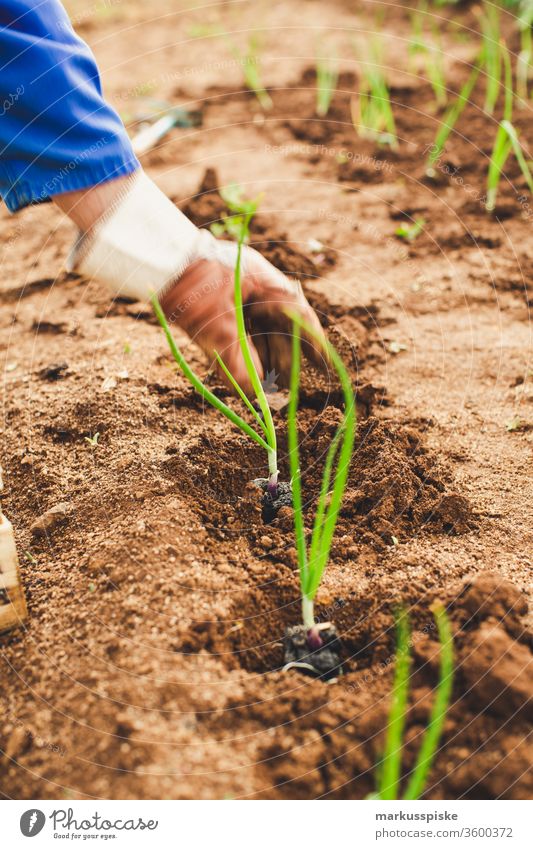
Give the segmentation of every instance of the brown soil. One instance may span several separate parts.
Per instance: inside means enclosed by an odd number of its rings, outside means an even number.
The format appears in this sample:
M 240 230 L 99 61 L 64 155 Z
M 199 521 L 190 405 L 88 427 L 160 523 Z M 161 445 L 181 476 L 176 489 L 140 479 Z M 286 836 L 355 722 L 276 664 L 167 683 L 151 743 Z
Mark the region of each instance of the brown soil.
M 25 630 L 2 637 L 1 793 L 14 798 L 362 798 L 372 790 L 388 708 L 394 657 L 394 609 L 401 603 L 410 611 L 414 660 L 404 769 L 412 767 L 431 705 L 438 671 L 438 644 L 430 606 L 437 600 L 447 604 L 454 630 L 457 671 L 451 708 L 427 793 L 428 798 L 526 798 L 531 796 L 531 642 L 527 610 L 532 534 L 530 316 L 533 244 L 520 173 L 511 163 L 495 215 L 487 216 L 480 202 L 495 122 L 482 114 L 482 91 L 467 108 L 436 182 L 424 177 L 424 147 L 431 143 L 440 116 L 431 112 L 431 88 L 411 73 L 395 74 L 392 93 L 400 143 L 395 152 L 358 139 L 350 123 L 349 102 L 358 80 L 352 50 L 339 51 L 345 66 L 329 116 L 318 122 L 314 116 L 314 74 L 307 68 L 315 51 L 316 27 L 371 26 L 371 7 L 297 1 L 261 10 L 266 56 L 264 71 L 275 104 L 265 119 L 252 94 L 242 91 L 239 67 L 215 68 L 228 57 L 223 41 L 187 36 L 192 20 L 161 5 L 121 4 L 108 19 L 80 19 L 80 30 L 97 53 L 110 97 L 123 112 L 146 109 L 139 87 L 155 79 L 156 95 L 203 110 L 202 128 L 173 131 L 144 161 L 146 168 L 199 225 L 208 226 L 226 213 L 217 185 L 238 180 L 249 194 L 266 193 L 250 239 L 275 265 L 298 277 L 349 368 L 358 391 L 360 425 L 346 499 L 317 607 L 319 620 L 334 622 L 343 643 L 345 676 L 327 684 L 283 670 L 283 631 L 299 621 L 298 581 L 290 511 L 286 507 L 270 525 L 263 524 L 255 477 L 265 476 L 264 457 L 211 409 L 206 409 L 174 367 L 158 327 L 145 305 L 109 300 L 101 286 L 58 273 L 74 233 L 54 208 L 31 208 L 14 218 L 3 214 L 0 344 L 6 366 L 4 416 L 5 511 L 15 525 L 31 617 Z M 341 399 L 337 385 L 308 368 L 303 377 L 300 423 L 307 519 L 311 521 L 324 453 L 339 419 Z M 473 51 L 444 31 L 451 89 L 458 90 Z M 393 67 L 409 30 L 407 14 L 398 6 L 380 27 L 392 39 L 388 66 Z M 394 235 L 400 221 L 424 218 L 424 234 L 407 246 Z M 178 330 L 175 335 L 195 368 L 206 370 L 206 360 Z M 225 28 L 257 27 L 258 9 L 245 8 L 237 24 L 223 17 Z M 283 477 L 287 478 L 283 396 L 277 413 Z M 514 116 L 525 143 L 533 142 L 529 107 Z M 466 7 L 454 17 L 471 27 L 474 14 Z M 228 394 L 212 376 L 214 391 Z M 300 28 L 304 8 L 309 30 Z M 86 441 L 99 432 L 97 447 Z

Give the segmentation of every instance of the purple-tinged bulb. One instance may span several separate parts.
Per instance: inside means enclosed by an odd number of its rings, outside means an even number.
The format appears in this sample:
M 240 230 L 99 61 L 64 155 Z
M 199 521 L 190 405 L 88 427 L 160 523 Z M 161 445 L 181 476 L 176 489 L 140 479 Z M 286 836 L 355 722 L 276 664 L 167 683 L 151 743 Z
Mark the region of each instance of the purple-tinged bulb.
M 272 500 L 275 501 L 278 496 L 278 475 L 276 474 L 270 477 L 268 481 L 267 487 L 267 491 Z
M 307 635 L 307 644 L 311 650 L 315 651 L 321 648 L 324 644 L 319 632 L 318 628 L 316 626 L 308 630 Z

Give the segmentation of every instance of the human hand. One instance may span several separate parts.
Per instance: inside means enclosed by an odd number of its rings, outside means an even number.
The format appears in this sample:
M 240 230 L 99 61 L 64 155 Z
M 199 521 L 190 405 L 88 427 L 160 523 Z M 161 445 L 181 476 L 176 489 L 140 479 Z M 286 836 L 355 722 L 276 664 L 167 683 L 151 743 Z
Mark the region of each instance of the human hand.
M 218 353 L 233 376 L 245 392 L 253 394 L 239 344 L 234 299 L 234 276 L 238 247 L 236 243 L 215 238 L 209 231 L 197 228 L 161 191 L 142 171 L 116 185 L 116 196 L 87 232 L 81 232 L 68 261 L 69 269 L 106 282 L 114 294 L 149 300 L 155 291 L 168 320 L 182 327 L 211 358 Z M 260 378 L 273 371 L 282 386 L 289 381 L 292 344 L 292 320 L 286 313 L 291 310 L 298 314 L 318 338 L 301 328 L 304 352 L 318 365 L 324 363 L 325 356 L 320 342 L 323 332 L 317 317 L 304 296 L 300 283 L 288 278 L 251 247 L 243 246 L 241 258 L 242 296 L 252 355 Z
M 211 357 L 218 353 L 233 376 L 247 394 L 253 393 L 239 344 L 234 301 L 234 271 L 237 259 L 237 247 L 235 243 L 215 239 L 207 230 L 198 231 L 197 256 L 183 272 L 180 277 L 159 299 L 169 322 L 175 322 Z M 248 329 L 250 350 L 260 378 L 273 371 L 279 386 L 287 385 L 290 374 L 292 339 L 292 322 L 286 311 L 293 310 L 322 338 L 323 332 L 317 317 L 307 301 L 299 282 L 289 279 L 252 248 L 243 246 L 241 258 L 241 280 L 244 311 Z M 303 329 L 304 351 L 317 366 L 324 363 L 324 357 L 319 344 Z

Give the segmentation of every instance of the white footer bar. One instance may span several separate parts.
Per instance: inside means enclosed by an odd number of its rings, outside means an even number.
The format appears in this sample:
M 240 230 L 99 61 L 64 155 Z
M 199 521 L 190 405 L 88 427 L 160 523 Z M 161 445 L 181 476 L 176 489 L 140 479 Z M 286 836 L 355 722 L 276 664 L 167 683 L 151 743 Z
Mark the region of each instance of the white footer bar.
M 533 846 L 532 822 L 532 802 L 492 801 L 427 802 L 325 801 L 241 801 L 84 801 L 5 801 L 0 803 L 2 845 L 6 847 L 24 846 L 45 847 L 77 844 L 81 845 L 129 847 L 213 847 L 221 849 L 296 849 L 303 846 L 324 849 L 364 849 L 371 847 L 404 847 L 426 849 L 445 847 L 480 849 L 484 847 L 506 847 L 520 849 Z

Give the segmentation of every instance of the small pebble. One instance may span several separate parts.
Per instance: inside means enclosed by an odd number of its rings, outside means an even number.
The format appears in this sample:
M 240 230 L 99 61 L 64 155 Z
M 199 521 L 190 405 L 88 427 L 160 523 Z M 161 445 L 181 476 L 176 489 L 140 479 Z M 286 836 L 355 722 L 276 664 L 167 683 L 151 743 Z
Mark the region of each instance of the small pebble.
M 33 523 L 30 528 L 31 533 L 35 536 L 44 536 L 47 532 L 52 530 L 65 520 L 70 510 L 70 506 L 67 502 L 63 502 L 56 505 L 45 512 L 37 519 Z

